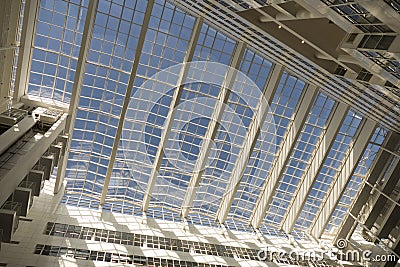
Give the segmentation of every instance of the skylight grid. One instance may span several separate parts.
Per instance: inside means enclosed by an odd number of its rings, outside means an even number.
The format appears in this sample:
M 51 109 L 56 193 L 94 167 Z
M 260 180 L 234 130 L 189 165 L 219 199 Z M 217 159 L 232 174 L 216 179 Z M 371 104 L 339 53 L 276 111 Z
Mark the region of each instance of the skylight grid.
M 82 149 L 83 153 L 87 153 L 91 155 L 86 171 L 85 185 L 88 190 L 92 184 L 92 194 L 96 196 L 101 195 L 105 177 L 122 109 L 124 99 L 130 76 L 136 44 L 138 39 L 144 11 L 148 5 L 143 1 L 137 2 L 133 0 L 126 2 L 105 0 L 100 2 L 96 15 L 94 28 L 84 75 L 82 89 L 80 97 L 74 131 L 72 137 L 72 144 L 71 149 L 75 151 Z M 73 191 L 78 187 L 66 188 Z M 66 176 L 67 180 L 75 178 Z M 126 40 L 121 41 L 122 35 Z M 130 6 L 125 9 L 125 5 Z
M 250 83 L 241 75 L 236 75 L 232 91 L 229 95 L 222 119 L 218 126 L 216 136 L 214 140 L 216 147 L 211 149 L 211 164 L 204 172 L 194 202 L 194 210 L 208 214 L 215 214 L 224 191 L 233 190 L 227 187 L 229 179 L 232 175 L 233 170 L 243 144 L 244 139 L 250 125 L 251 118 L 253 118 L 254 112 L 262 96 L 262 92 L 272 64 L 258 56 L 249 50 L 246 50 L 243 59 L 247 59 L 246 62 L 242 61 L 240 69 L 246 75 L 250 74 L 253 78 L 257 79 L 262 88 Z M 249 67 L 248 63 L 254 60 L 258 62 L 253 68 Z M 265 75 L 262 80 L 259 75 Z
M 208 216 L 204 214 L 200 214 L 196 212 L 192 212 L 188 214 L 187 221 L 189 223 L 205 226 L 209 227 L 213 227 L 217 228 L 221 226 L 216 222 L 215 217 Z
M 135 197 L 140 197 L 135 201 L 142 201 L 145 188 L 159 144 L 162 128 L 172 99 L 173 89 L 158 100 L 157 104 L 153 104 L 152 108 L 149 112 L 148 122 L 145 126 L 141 126 L 133 120 L 123 136 L 124 147 L 119 146 L 119 151 L 124 150 L 118 153 L 118 158 L 123 157 L 125 161 L 132 169 L 132 178 L 138 183 L 137 187 L 133 189 Z M 198 142 L 205 133 L 208 123 L 207 119 L 200 120 L 196 118 L 204 115 L 204 110 L 212 111 L 214 107 L 205 105 L 207 101 L 203 102 L 203 111 L 196 110 L 190 111 L 191 101 L 195 101 L 199 99 L 215 99 L 218 94 L 219 87 L 202 83 L 193 83 L 185 85 L 183 89 L 179 106 L 176 108 L 182 112 L 175 112 L 174 124 L 185 125 L 184 129 L 180 128 L 176 130 L 172 127 L 168 142 L 164 146 L 173 154 L 174 146 L 177 142 L 182 142 L 180 148 L 183 152 L 184 158 L 193 160 L 193 156 L 197 158 L 200 147 Z M 164 205 L 171 203 L 176 207 L 181 203 L 190 177 L 186 173 L 184 165 L 187 160 L 180 160 L 176 158 L 172 158 L 172 164 L 169 164 L 171 160 L 169 153 L 163 160 L 152 196 L 151 204 Z M 140 149 L 143 138 L 146 148 L 144 151 Z M 165 194 L 172 190 L 176 190 L 174 194 Z M 187 116 L 195 118 L 194 120 L 189 120 Z M 208 101 L 210 104 L 216 102 L 215 101 Z M 135 114 L 128 111 L 130 115 Z M 124 123 L 129 123 L 129 119 Z M 185 129 L 184 133 L 180 131 Z
M 231 207 L 229 216 L 236 217 L 245 220 L 249 218 L 255 206 L 256 200 L 260 193 L 274 159 L 275 159 L 277 150 L 280 146 L 287 129 L 292 119 L 292 116 L 298 104 L 304 89 L 305 83 L 296 77 L 284 72 L 281 78 L 270 107 L 274 120 L 274 127 L 271 126 L 265 129 L 265 133 L 259 135 L 255 146 L 251 154 L 248 164 L 237 191 Z M 272 145 L 270 139 L 265 138 L 264 134 L 276 136 Z M 279 112 L 280 116 L 275 115 Z
M 251 6 L 249 2 L 250 1 L 240 0 L 232 0 L 228 1 L 224 0 L 216 0 L 217 2 L 230 9 L 231 11 L 236 12 L 241 11 L 252 8 L 252 5 L 254 6 L 254 5 L 253 2 Z M 258 2 L 262 1 L 264 0 L 255 0 Z M 259 7 L 257 6 L 255 6 L 255 7 Z M 265 0 L 264 1 L 265 3 Z
M 327 193 L 330 189 L 342 164 L 349 150 L 353 141 L 356 136 L 357 130 L 361 123 L 362 117 L 358 114 L 351 110 L 347 114 L 341 127 L 329 152 L 327 157 L 324 162 L 319 173 L 314 181 L 313 186 L 298 219 L 297 219 L 295 227 L 300 229 L 309 227 L 314 219 L 317 212 Z
M 203 173 L 200 183 L 200 186 L 196 193 L 194 203 L 194 207 L 202 212 L 206 213 L 210 212 L 214 215 L 218 208 L 222 195 L 228 190 L 234 190 L 231 188 L 227 188 L 228 183 L 242 147 L 245 136 L 248 131 L 249 123 L 254 114 L 250 107 L 236 104 L 232 101 L 240 101 L 237 94 L 231 92 L 228 98 L 227 105 L 225 108 L 224 114 L 218 126 L 215 138 L 214 137 L 215 146 L 211 148 L 210 155 L 208 160 L 210 163 Z M 234 114 L 233 116 L 226 116 L 227 113 Z
M 140 203 L 137 199 L 143 199 L 143 193 L 145 188 L 145 184 L 140 182 L 140 179 L 131 179 L 136 176 L 136 174 L 131 165 L 126 164 L 125 162 L 120 160 L 116 160 L 114 164 L 114 168 L 111 177 L 110 182 L 107 193 L 107 202 L 111 202 L 110 210 L 113 211 L 119 206 L 117 203 L 124 202 L 123 208 L 126 204 L 126 207 L 131 210 L 130 206 L 135 206 L 139 207 Z
M 327 225 L 325 230 L 328 231 L 332 231 L 330 230 L 336 231 L 336 227 L 338 227 L 352 203 L 355 198 L 356 195 L 359 190 L 359 187 L 362 182 L 362 178 L 356 176 L 352 176 L 347 186 L 330 219 Z
M 276 132 L 277 138 L 280 142 L 284 135 L 300 99 L 304 89 L 305 83 L 301 80 L 294 76 L 293 76 L 286 72 L 284 72 L 281 79 L 273 100 L 270 106 L 270 109 L 273 114 L 276 126 Z
M 219 93 L 220 87 L 201 83 L 186 84 L 181 95 L 181 100 L 174 118 L 174 123 L 168 140 L 165 146 L 166 151 L 158 175 L 151 202 L 152 205 L 158 205 L 162 203 L 167 206 L 176 208 L 180 208 L 184 199 L 188 184 L 192 175 L 203 143 L 203 139 L 207 131 L 212 113 L 215 107 L 216 101 L 215 96 L 206 95 L 208 91 L 213 91 L 215 95 Z
M 100 207 L 100 203 L 99 199 L 95 198 L 92 194 L 88 195 L 82 192 L 78 193 L 73 191 L 69 192 L 64 193 L 61 203 L 67 205 L 80 207 L 93 209 L 97 209 Z
M 247 98 L 246 99 L 248 105 L 255 109 L 260 97 L 260 95 L 263 91 L 266 85 L 272 66 L 272 62 L 266 59 L 255 53 L 251 49 L 246 49 L 243 56 L 239 69 L 245 76 L 237 75 L 235 79 L 234 89 L 241 92 L 245 93 Z M 248 78 L 257 86 L 250 84 Z M 240 99 L 238 98 L 234 100 L 231 101 L 236 101 Z
M 247 75 L 250 79 L 254 81 L 257 86 L 262 90 L 265 86 L 267 81 L 267 77 L 268 77 L 267 73 L 269 73 L 273 63 L 266 59 L 255 53 L 251 49 L 246 49 L 240 68 L 240 70 Z
M 81 94 L 80 96 L 78 108 L 81 110 L 87 110 L 93 112 L 97 112 L 109 116 L 119 117 L 121 112 L 124 98 L 129 79 L 129 74 L 120 71 L 97 65 L 90 63 L 86 63 L 86 72 L 84 76 Z
M 70 150 L 75 152 L 79 151 L 85 154 L 93 154 L 100 157 L 107 157 L 108 154 L 110 156 L 113 139 L 115 135 L 116 131 L 117 118 L 113 118 L 108 116 L 93 112 L 78 110 L 77 114 L 76 123 L 76 127 L 73 133 L 71 143 Z
M 125 200 L 119 201 L 119 199 L 114 199 L 110 198 L 102 207 L 102 210 L 107 211 L 120 213 L 139 216 L 142 214 L 139 207 L 136 205 L 134 205 L 138 203 L 132 203 L 131 201 Z
M 346 188 L 333 214 L 330 219 L 328 224 L 326 228 L 326 231 L 334 230 L 334 227 L 338 227 L 342 221 L 346 213 L 351 206 L 357 195 L 362 185 L 366 178 L 365 176 L 370 169 L 383 142 L 387 135 L 387 130 L 382 127 L 377 127 L 374 134 L 371 138 L 370 142 L 364 152 L 362 157 L 357 166 L 355 171 L 352 176 L 349 183 Z M 390 166 L 386 171 L 390 170 Z
M 164 123 L 171 103 L 174 90 L 170 90 L 159 99 L 152 99 L 152 91 L 143 89 L 144 93 L 151 99 L 140 101 L 135 100 L 128 110 L 124 125 L 120 144 L 118 148 L 116 161 L 119 164 L 114 164 L 113 174 L 110 181 L 121 179 L 130 180 L 129 183 L 134 183 L 135 185 L 130 187 L 124 194 L 119 194 L 117 190 L 124 191 L 123 186 L 119 189 L 113 189 L 109 188 L 110 196 L 107 192 L 107 198 L 121 199 L 127 201 L 141 202 L 143 197 L 155 158 L 159 144 Z M 145 108 L 147 116 L 145 123 L 141 119 L 136 120 L 134 116 L 140 116 L 139 110 Z M 141 104 L 140 107 L 135 104 Z
M 233 39 L 227 37 L 227 36 L 204 23 L 203 23 L 195 50 L 193 61 L 203 61 L 218 62 L 226 65 L 230 65 L 231 58 L 234 52 L 236 43 Z
M 45 97 L 64 102 L 69 103 L 73 85 L 77 60 L 79 53 L 83 29 L 86 16 L 88 1 L 84 0 L 80 1 L 52 0 L 40 1 L 40 4 L 33 48 L 33 52 L 28 91 L 29 94 L 41 97 Z
M 140 206 L 144 197 L 144 193 L 147 187 L 149 176 L 151 172 L 151 168 L 146 166 L 140 166 L 135 164 L 127 163 L 121 159 L 117 159 L 116 161 L 110 181 L 110 185 L 107 191 L 106 199 L 106 203 L 112 204 L 116 201 L 120 201 L 125 203 L 129 203 L 135 206 Z M 111 204 L 109 208 L 113 208 Z M 110 211 L 114 211 L 113 209 Z
M 262 142 L 259 137 L 253 150 L 246 169 L 234 198 L 228 217 L 229 217 L 247 222 L 250 217 L 266 177 L 274 159 L 275 159 L 275 152 L 277 148 L 275 145 L 267 142 Z
M 193 167 L 197 164 L 207 131 L 215 133 L 204 172 L 200 176 L 200 184 L 193 194 L 188 221 L 215 226 L 215 217 L 223 195 L 233 189 L 229 183 L 240 155 L 250 125 L 255 122 L 253 112 L 260 99 L 259 89 L 269 90 L 266 84 L 272 63 L 246 47 L 255 44 L 237 42 L 228 36 L 244 34 L 257 39 L 258 32 L 229 11 L 264 5 L 267 1 L 223 0 L 201 2 L 155 0 L 151 11 L 145 0 L 99 0 L 99 7 L 95 12 L 96 17 L 87 59 L 83 63 L 84 77 L 66 171 L 67 189 L 62 203 L 98 209 L 101 195 L 107 190 L 103 210 L 140 215 L 143 208 L 152 217 L 181 221 L 183 200 L 187 203 L 188 184 L 194 176 Z M 33 58 L 28 93 L 69 103 L 89 0 L 40 0 L 39 20 L 35 30 L 36 40 L 32 50 Z M 252 226 L 247 227 L 257 200 L 288 130 L 292 125 L 299 103 L 307 89 L 305 82 L 284 71 L 270 106 L 276 127 L 267 127 L 264 134 L 277 136 L 275 142 L 258 135 L 235 195 L 227 217 L 224 209 L 222 217 L 228 228 L 253 231 Z M 260 227 L 263 233 L 273 232 L 277 235 L 287 236 L 276 226 L 281 220 L 324 132 L 335 102 L 320 92 L 292 151 L 288 152 L 290 159 L 280 172 L 284 171 L 266 216 Z M 303 229 L 311 225 L 322 201 L 329 191 L 358 131 L 362 118 L 353 112 L 342 126 L 316 180 L 295 228 Z M 192 69 L 187 73 L 179 66 L 193 53 L 193 61 L 218 62 L 227 65 L 234 64 L 259 87 L 257 88 L 248 80 L 236 77 L 234 88 L 230 88 L 223 117 L 214 129 L 210 129 L 210 118 L 203 118 L 204 114 L 212 114 L 221 89 L 220 85 L 198 82 Z M 330 230 L 341 223 L 341 217 L 351 206 L 379 148 L 370 143 L 345 190 L 325 230 Z M 386 26 L 357 4 L 343 0 L 343 9 L 348 20 L 368 31 L 385 31 Z M 266 52 L 278 53 L 285 59 L 297 57 L 263 35 L 264 45 L 260 50 L 272 48 Z M 124 100 L 132 100 L 128 108 L 120 142 L 114 145 Z M 179 9 L 181 2 L 204 13 L 197 18 Z M 166 128 L 167 114 L 176 106 L 172 121 L 172 129 Z M 367 94 L 360 101 L 374 101 L 373 107 L 379 107 L 379 100 Z M 103 187 L 109 165 L 113 167 L 108 188 Z M 323 74 L 299 58 L 304 68 L 309 68 L 312 74 Z M 224 74 L 210 71 L 202 76 L 213 74 L 227 85 Z M 116 162 L 110 162 L 110 154 L 118 144 Z M 126 96 L 128 83 L 134 82 L 131 96 Z M 155 169 L 155 187 L 148 179 Z M 144 42 L 142 51 L 136 51 L 139 39 Z M 193 36 L 194 22 L 200 32 L 199 36 Z M 216 18 L 211 25 L 200 17 Z M 202 63 L 193 63 L 193 69 L 202 70 Z M 244 51 L 242 60 L 233 56 Z M 240 94 L 248 96 L 249 102 L 244 102 Z M 190 102 L 198 102 L 197 108 L 191 108 Z M 210 25 L 225 26 L 220 31 Z M 188 74 L 185 80 L 180 80 L 182 73 Z M 228 109 L 236 116 L 226 116 Z M 164 71 L 163 81 L 157 74 Z M 142 29 L 143 20 L 150 23 Z M 151 197 L 149 209 L 147 199 L 148 193 Z M 383 140 L 382 135 L 378 134 L 374 137 Z M 169 133 L 162 139 L 166 129 Z M 181 99 L 172 99 L 176 94 Z M 300 67 L 292 66 L 298 71 Z
M 104 115 L 94 112 L 86 111 L 78 109 L 74 132 L 72 136 L 71 151 L 81 151 L 84 153 L 89 154 L 94 156 L 94 162 L 92 156 L 88 165 L 88 174 L 86 178 L 89 182 L 93 178 L 104 182 L 104 178 L 108 164 L 114 139 L 115 134 L 118 123 L 118 119 L 108 115 Z M 99 169 L 96 162 L 100 157 L 102 162 L 102 167 Z M 90 170 L 94 171 L 95 168 L 96 177 L 89 175 Z M 66 175 L 67 180 L 70 179 L 74 179 L 74 177 L 70 177 Z M 67 190 L 71 190 L 68 187 Z M 72 160 L 71 156 L 69 159 Z
M 377 127 L 371 139 L 370 143 L 365 151 L 363 156 L 357 166 L 354 172 L 354 174 L 359 176 L 363 178 L 368 172 L 375 158 L 377 151 L 378 153 L 379 148 L 383 143 L 388 133 L 388 130 L 383 127 Z
M 384 33 L 393 32 L 388 26 L 383 23 L 369 12 L 363 7 L 359 4 L 354 1 L 334 1 L 334 2 L 327 0 L 320 0 L 330 7 L 340 15 L 346 19 L 351 23 L 355 25 L 364 32 L 380 32 Z
M 165 168 L 161 168 L 158 174 L 156 185 L 153 192 L 151 201 L 150 206 L 156 206 L 161 205 L 165 207 L 169 207 L 175 210 L 179 210 L 181 208 L 185 195 L 191 176 L 190 174 L 186 174 L 174 166 L 169 169 Z M 165 162 L 164 165 L 168 165 Z
M 82 155 L 78 155 L 74 153 L 70 153 L 71 155 L 68 163 L 66 172 L 67 182 L 67 193 L 83 193 L 88 195 L 97 196 L 101 195 L 101 190 L 104 182 L 104 178 L 107 168 L 108 164 L 108 160 L 103 158 L 90 155 L 83 156 L 88 160 L 82 161 Z
M 130 0 L 125 3 L 120 1 L 111 1 L 105 0 L 99 2 L 99 6 L 96 15 L 95 23 L 88 56 L 88 62 L 94 65 L 98 65 L 103 67 L 124 73 L 128 75 L 130 74 L 135 53 L 139 34 L 143 20 L 145 10 L 147 5 L 147 1 L 138 1 Z
M 194 26 L 195 18 L 185 13 L 166 1 L 158 0 L 155 1 L 149 23 L 137 73 L 138 76 L 145 78 L 151 77 L 158 72 L 176 64 L 183 63 L 186 52 L 191 35 Z
M 204 126 L 208 125 L 208 120 L 195 119 L 193 115 L 203 116 L 207 113 L 210 118 L 212 113 L 208 114 L 214 107 L 209 105 L 216 102 L 203 98 L 217 98 L 220 87 L 218 86 L 194 82 L 185 86 L 185 90 L 180 101 L 180 105 L 183 112 L 178 112 L 182 117 L 175 118 L 176 122 L 182 124 L 188 122 L 188 116 L 193 118 L 188 125 L 186 131 L 189 134 L 183 134 L 177 130 L 172 129 L 166 147 L 174 151 L 174 143 L 183 139 L 181 149 L 185 152 L 181 154 L 184 158 L 172 159 L 173 166 L 179 170 L 171 172 L 166 170 L 172 167 L 164 162 L 160 170 L 152 197 L 152 201 L 156 201 L 160 198 L 167 203 L 172 203 L 177 206 L 182 202 L 187 184 L 188 174 L 182 175 L 182 170 L 193 169 L 197 159 L 198 153 L 201 148 L 200 140 L 206 133 Z M 193 61 L 200 60 L 214 61 L 229 65 L 236 43 L 224 35 L 203 23 L 199 39 L 195 49 Z M 196 106 L 195 113 L 185 111 L 185 106 Z M 165 199 L 165 191 L 172 191 L 176 193 L 168 195 L 168 199 Z M 197 102 L 201 102 L 200 105 L 193 105 L 193 101 Z M 168 179 L 166 179 L 159 174 L 167 175 Z M 189 73 L 187 81 L 191 81 L 191 77 Z M 201 123 L 206 123 L 206 125 L 200 126 Z
M 173 93 L 174 93 L 178 73 L 171 73 L 169 81 L 157 81 L 156 72 L 163 71 L 169 67 L 183 62 L 194 24 L 194 17 L 187 14 L 170 4 L 164 1 L 155 1 L 152 11 L 134 83 L 133 97 L 141 100 L 131 100 L 124 126 L 122 137 L 123 146 L 119 145 L 117 156 L 120 160 L 128 161 L 127 164 L 132 170 L 132 180 L 137 180 L 138 186 L 131 189 L 134 198 L 137 197 L 136 201 L 142 201 L 143 197 L 143 193 L 151 171 L 151 166 L 155 159 L 166 117 L 169 111 Z M 136 122 L 136 119 L 141 120 L 144 109 L 148 115 L 145 124 Z M 166 91 L 164 96 L 156 92 Z M 141 150 L 143 141 L 145 144 L 145 148 Z M 151 82 L 143 86 L 146 80 Z
M 162 132 L 163 127 L 169 111 L 174 91 L 173 89 L 166 92 L 162 95 L 157 93 L 151 89 L 142 88 L 139 95 L 135 96 L 135 99 L 131 99 L 131 103 L 128 109 L 124 124 L 121 140 L 122 142 L 117 150 L 121 152 L 117 154 L 118 158 L 123 159 L 131 164 L 146 165 L 150 166 L 156 155 Z M 168 90 L 170 86 L 166 86 L 165 89 Z
M 260 229 L 259 227 L 260 232 L 268 236 L 273 236 L 283 238 L 288 240 L 289 238 L 288 234 L 281 230 L 278 230 L 277 228 L 264 223 L 262 225 L 261 223 Z
M 294 147 L 279 183 L 279 185 L 270 204 L 265 221 L 272 224 L 280 223 L 292 200 L 300 181 L 311 161 L 313 157 L 312 156 L 321 138 L 335 103 L 335 101 L 322 93 L 319 93 L 308 116 Z
M 216 102 L 216 97 L 220 89 L 218 86 L 201 83 L 191 83 L 184 86 L 181 97 L 179 106 L 177 107 L 177 111 L 174 118 L 174 123 L 181 127 L 172 127 L 169 139 L 165 147 L 180 154 L 181 158 L 168 158 L 171 154 L 167 155 L 163 161 L 160 171 L 173 171 L 177 176 L 178 182 L 182 177 L 188 178 L 186 175 L 182 176 L 182 174 L 189 173 L 193 170 L 193 166 L 198 156 L 202 140 L 207 130 L 212 111 Z M 157 179 L 163 179 L 162 173 Z M 157 182 L 155 191 L 157 191 Z M 213 95 L 209 95 L 211 91 Z M 175 146 L 178 142 L 179 146 Z

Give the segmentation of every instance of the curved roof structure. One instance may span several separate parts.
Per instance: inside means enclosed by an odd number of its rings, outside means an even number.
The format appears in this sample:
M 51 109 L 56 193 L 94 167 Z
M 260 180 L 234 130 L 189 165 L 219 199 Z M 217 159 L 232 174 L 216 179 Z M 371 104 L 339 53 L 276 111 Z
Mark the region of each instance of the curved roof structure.
M 293 234 L 305 238 L 307 232 L 318 239 L 324 234 L 336 234 L 347 218 L 374 166 L 378 166 L 381 151 L 400 128 L 398 104 L 400 97 L 394 76 L 390 76 L 391 85 L 374 84 L 329 73 L 245 18 L 244 11 L 257 10 L 259 16 L 270 16 L 267 9 L 263 9 L 267 1 L 230 1 L 100 0 L 30 0 L 25 7 L 38 11 L 32 15 L 36 26 L 23 25 L 21 43 L 28 42 L 27 37 L 31 32 L 31 60 L 25 96 L 15 89 L 15 97 L 27 102 L 45 103 L 70 110 L 66 131 L 70 137 L 68 151 L 58 174 L 58 183 L 64 176 L 67 183 L 63 202 L 67 204 L 129 214 L 141 214 L 166 219 L 211 225 L 222 224 L 236 229 Z M 332 9 L 329 16 L 338 16 L 338 8 L 329 1 L 313 1 Z M 360 23 L 341 19 L 342 26 L 363 31 Z M 17 85 L 23 74 L 18 72 L 16 78 Z M 271 4 L 278 9 L 280 1 Z

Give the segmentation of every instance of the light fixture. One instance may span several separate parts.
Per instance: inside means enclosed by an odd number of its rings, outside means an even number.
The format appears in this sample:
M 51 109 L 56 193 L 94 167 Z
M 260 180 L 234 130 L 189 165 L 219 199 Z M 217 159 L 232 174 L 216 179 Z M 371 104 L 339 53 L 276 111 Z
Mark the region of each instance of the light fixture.
M 278 25 L 278 28 L 281 29 L 283 27 L 280 25 Z
M 302 40 L 301 43 L 304 44 L 305 42 L 306 41 Z

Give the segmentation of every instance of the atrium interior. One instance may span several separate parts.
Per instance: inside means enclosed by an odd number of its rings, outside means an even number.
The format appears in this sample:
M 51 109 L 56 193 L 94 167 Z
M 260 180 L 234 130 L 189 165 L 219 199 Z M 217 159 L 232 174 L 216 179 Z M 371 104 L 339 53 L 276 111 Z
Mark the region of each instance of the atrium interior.
M 400 0 L 0 0 L 0 266 L 17 267 L 71 266 L 234 267 L 245 266 L 400 266 L 400 67 Z

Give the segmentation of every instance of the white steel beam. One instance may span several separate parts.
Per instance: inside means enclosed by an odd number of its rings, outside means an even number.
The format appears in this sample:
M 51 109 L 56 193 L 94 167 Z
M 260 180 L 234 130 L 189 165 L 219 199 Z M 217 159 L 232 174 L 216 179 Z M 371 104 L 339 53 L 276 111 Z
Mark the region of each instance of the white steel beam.
M 32 55 L 34 38 L 38 13 L 39 5 L 39 0 L 26 0 L 24 10 L 24 14 L 20 42 L 18 58 L 15 80 L 14 93 L 13 98 L 13 102 L 16 103 L 20 101 L 20 98 L 26 94 L 28 86 Z
M 355 218 L 359 217 L 362 213 L 369 212 L 365 210 L 365 205 L 371 197 L 371 193 L 374 189 L 373 187 L 382 177 L 385 173 L 381 170 L 387 169 L 391 162 L 392 155 L 390 151 L 396 151 L 400 145 L 400 139 L 398 134 L 393 132 L 389 132 L 384 143 L 382 145 L 376 156 L 376 158 L 370 169 L 370 171 L 367 175 L 367 180 L 363 183 L 362 188 L 359 192 L 354 203 L 349 212 L 346 213 L 339 228 L 339 230 L 336 235 L 334 241 L 335 242 L 339 239 L 349 239 L 352 235 L 355 230 L 356 222 Z
M 69 104 L 56 100 L 49 98 L 26 94 L 20 98 L 20 103 L 28 106 L 35 107 L 53 108 L 56 109 L 61 110 L 64 112 L 68 113 L 69 109 Z
M 64 179 L 68 159 L 68 155 L 75 123 L 80 95 L 81 93 L 83 81 L 86 65 L 87 58 L 90 46 L 91 38 L 93 32 L 95 17 L 96 12 L 99 0 L 91 0 L 89 4 L 82 37 L 82 41 L 80 49 L 79 54 L 72 92 L 69 107 L 68 116 L 64 133 L 68 138 L 65 150 L 62 150 L 66 153 L 61 154 L 54 189 L 54 194 L 58 193 L 60 189 Z
M 224 223 L 225 222 L 242 177 L 246 169 L 248 161 L 251 155 L 252 150 L 257 141 L 263 122 L 264 122 L 269 110 L 269 106 L 271 103 L 276 90 L 279 84 L 283 71 L 283 67 L 280 65 L 275 65 L 272 69 L 263 91 L 263 96 L 258 103 L 257 107 L 248 131 L 245 137 L 243 146 L 237 159 L 231 176 L 227 186 L 231 190 L 227 190 L 223 197 L 217 212 L 217 218 L 220 223 Z
M 139 64 L 146 35 L 152 11 L 154 3 L 154 0 L 149 0 L 147 5 L 145 14 L 138 40 L 134 60 L 132 67 L 122 108 L 120 117 L 117 128 L 116 135 L 114 140 L 112 149 L 107 170 L 101 196 L 100 205 L 103 206 L 105 202 L 110 181 L 119 145 L 122 133 L 124 123 L 126 115 L 129 105 L 132 93 L 134 82 Z
M 235 81 L 236 74 L 244 54 L 246 46 L 243 42 L 238 42 L 234 55 L 230 63 L 230 67 L 227 72 L 220 90 L 217 101 L 212 114 L 207 130 L 203 139 L 203 142 L 198 155 L 192 175 L 187 188 L 181 209 L 181 216 L 185 218 L 187 217 L 194 200 L 195 195 L 201 179 L 207 159 L 211 150 L 212 142 L 216 134 L 218 128 L 218 124 L 220 121 L 224 112 L 225 105 L 227 102 L 231 88 Z
M 14 61 L 15 54 L 17 45 L 17 36 L 19 25 L 19 20 L 21 4 L 22 0 L 1 0 L 0 17 L 0 89 L 0 112 L 4 111 L 8 108 L 8 104 L 10 100 L 11 84 L 13 71 Z
M 343 121 L 346 116 L 349 106 L 343 103 L 336 104 L 336 106 L 329 124 L 325 130 L 324 134 L 310 160 L 311 162 L 302 176 L 297 190 L 294 194 L 294 196 L 282 220 L 283 225 L 281 227 L 286 233 L 290 233 L 292 231 L 296 221 L 299 216 L 312 187 L 313 183 L 319 172 L 324 161 L 325 160 L 338 132 Z
M 274 161 L 272 168 L 268 175 L 258 198 L 250 220 L 250 224 L 257 229 L 259 228 L 264 218 L 268 208 L 269 203 L 270 203 L 279 184 L 279 179 L 283 173 L 293 148 L 307 118 L 308 114 L 317 95 L 318 91 L 315 85 L 309 84 L 305 90 L 300 101 L 298 108 L 296 109 L 294 117 L 287 131 L 283 142 L 280 148 L 279 154 Z
M 164 155 L 164 148 L 169 138 L 174 120 L 174 113 L 176 108 L 179 104 L 189 69 L 189 64 L 183 64 L 180 75 L 177 82 L 178 89 L 174 91 L 168 114 L 166 119 L 165 126 L 162 132 L 159 145 L 156 152 L 155 161 L 152 168 L 149 179 L 142 205 L 143 211 L 147 211 L 156 182 L 157 178 L 161 165 Z M 200 33 L 202 27 L 203 19 L 201 18 L 197 18 L 186 53 L 183 63 L 192 62 L 193 57 Z
M 398 33 L 400 33 L 400 23 L 399 25 L 400 18 L 400 14 L 396 12 L 393 8 L 389 6 L 389 4 L 384 1 L 368 0 L 355 0 L 355 2 L 359 4 L 374 16 L 389 27 L 394 31 Z
M 330 218 L 334 211 L 336 206 L 340 199 L 362 155 L 376 127 L 376 122 L 369 119 L 364 119 L 361 127 L 351 149 L 347 153 L 345 160 L 337 174 L 335 180 L 316 215 L 316 216 L 310 229 L 310 234 L 314 237 L 318 239 L 321 237 Z
M 381 171 L 389 166 L 392 156 L 387 150 L 392 151 L 396 151 L 400 145 L 400 138 L 399 134 L 393 132 L 389 132 L 387 137 L 381 148 L 378 152 L 374 161 L 367 175 L 367 180 L 363 183 L 362 188 L 359 192 L 354 203 L 349 212 L 345 213 L 344 217 L 337 233 L 334 239 L 334 244 L 340 239 L 349 239 L 352 235 L 355 229 L 356 218 L 360 216 L 364 206 L 368 201 L 371 196 L 371 193 L 373 189 L 371 185 L 375 185 L 384 174 L 385 173 Z

